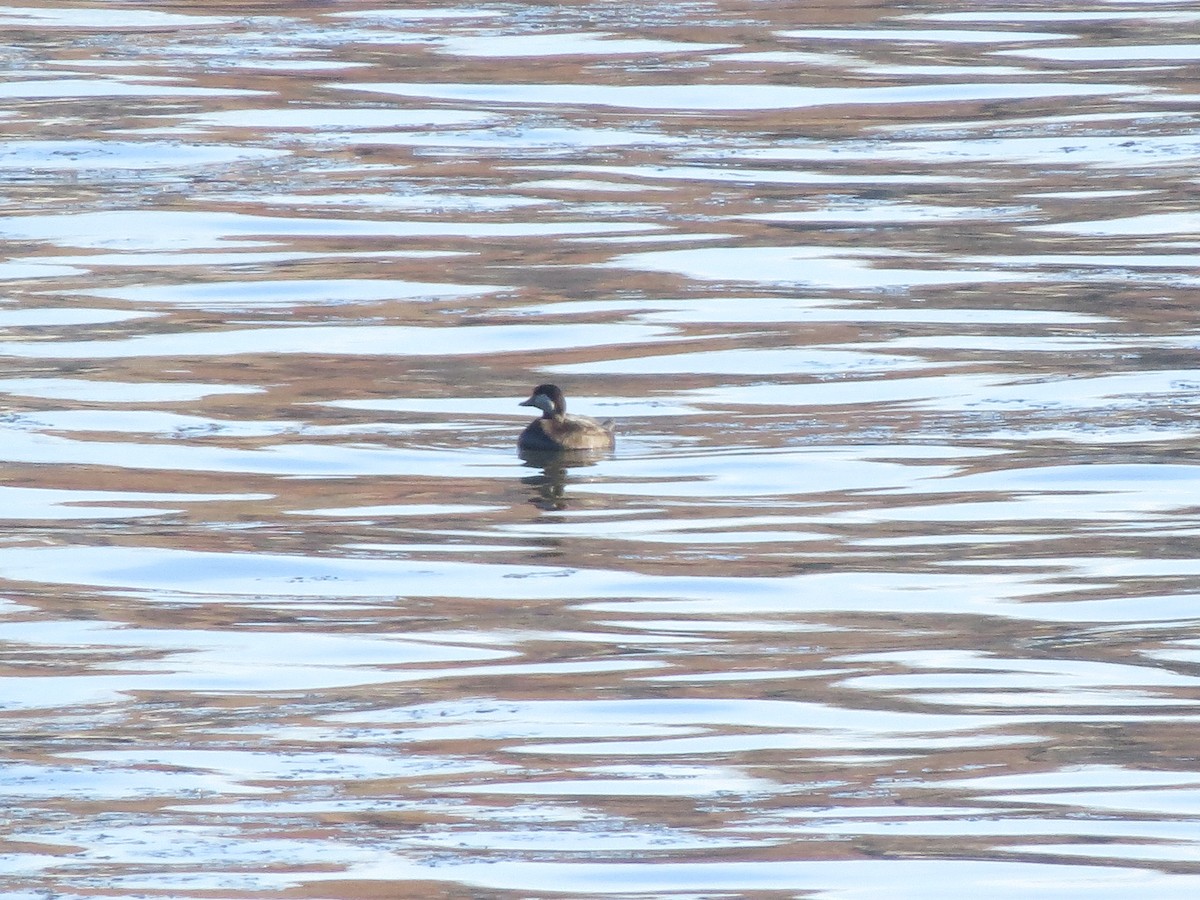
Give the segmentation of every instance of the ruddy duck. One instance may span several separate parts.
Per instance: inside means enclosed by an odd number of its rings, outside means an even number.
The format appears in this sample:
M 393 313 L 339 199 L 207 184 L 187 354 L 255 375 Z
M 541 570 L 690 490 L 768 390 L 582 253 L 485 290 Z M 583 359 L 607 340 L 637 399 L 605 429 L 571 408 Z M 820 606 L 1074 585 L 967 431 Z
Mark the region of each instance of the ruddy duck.
M 535 407 L 542 410 L 542 416 L 530 423 L 522 433 L 518 442 L 519 449 L 526 451 L 543 451 L 600 450 L 613 448 L 614 438 L 610 422 L 601 423 L 587 416 L 567 416 L 565 398 L 560 388 L 552 384 L 542 384 L 535 388 L 531 396 L 518 405 Z

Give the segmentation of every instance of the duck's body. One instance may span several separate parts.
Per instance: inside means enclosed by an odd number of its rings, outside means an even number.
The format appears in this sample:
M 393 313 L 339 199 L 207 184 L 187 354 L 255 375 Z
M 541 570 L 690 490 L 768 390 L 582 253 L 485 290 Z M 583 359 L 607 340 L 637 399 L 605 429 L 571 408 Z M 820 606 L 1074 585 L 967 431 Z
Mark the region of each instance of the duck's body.
M 586 416 L 567 416 L 565 398 L 561 390 L 555 385 L 543 384 L 535 388 L 530 398 L 518 405 L 535 407 L 542 410 L 542 416 L 530 423 L 522 433 L 518 441 L 518 446 L 520 450 L 544 452 L 580 450 L 603 450 L 613 448 L 614 436 L 609 422 L 601 423 Z

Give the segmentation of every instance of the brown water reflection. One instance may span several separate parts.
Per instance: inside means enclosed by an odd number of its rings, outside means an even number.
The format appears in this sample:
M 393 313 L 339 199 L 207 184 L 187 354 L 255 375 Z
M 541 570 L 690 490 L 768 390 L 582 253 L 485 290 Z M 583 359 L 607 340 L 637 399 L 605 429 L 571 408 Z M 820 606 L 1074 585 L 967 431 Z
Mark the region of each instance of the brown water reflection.
M 1198 885 L 1197 664 L 1196 249 L 1193 9 L 1173 2 L 1019 9 L 711 4 L 400 7 L 365 4 L 32 5 L 0 8 L 11 39 L 0 96 L 5 372 L 0 710 L 5 738 L 2 893 L 14 897 L 788 896 L 922 898 L 948 890 L 977 897 L 1193 897 Z M 617 451 L 594 459 L 520 459 L 514 448 L 530 386 L 549 379 L 567 386 L 575 411 L 619 422 Z

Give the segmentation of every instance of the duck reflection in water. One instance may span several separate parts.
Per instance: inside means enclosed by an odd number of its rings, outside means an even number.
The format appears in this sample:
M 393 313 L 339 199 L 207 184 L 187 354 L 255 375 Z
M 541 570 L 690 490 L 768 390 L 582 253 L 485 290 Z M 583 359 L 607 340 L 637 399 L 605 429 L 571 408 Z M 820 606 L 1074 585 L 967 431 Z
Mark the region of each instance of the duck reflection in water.
M 518 439 L 519 454 L 528 467 L 541 467 L 542 474 L 523 478 L 522 482 L 536 488 L 539 494 L 533 503 L 544 509 L 561 509 L 566 506 L 565 489 L 568 470 L 573 467 L 594 465 L 611 451 L 615 442 L 611 421 L 599 422 L 588 417 L 567 415 L 565 395 L 557 385 L 543 384 L 535 388 L 530 397 L 519 405 L 537 407 L 543 415 L 529 424 Z

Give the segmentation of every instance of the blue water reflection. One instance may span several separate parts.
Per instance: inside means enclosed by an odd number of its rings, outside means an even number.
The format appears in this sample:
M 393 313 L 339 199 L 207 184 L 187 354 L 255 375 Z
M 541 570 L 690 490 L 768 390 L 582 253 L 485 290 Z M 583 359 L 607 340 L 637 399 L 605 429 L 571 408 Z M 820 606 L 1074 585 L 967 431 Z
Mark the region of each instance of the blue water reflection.
M 7 796 L 0 894 L 16 897 L 175 897 L 519 895 L 921 897 L 1194 897 L 1198 889 L 1197 744 L 1197 313 L 1194 96 L 1186 79 L 1197 12 L 1161 4 L 1082 10 L 1057 2 L 1026 9 L 711 4 L 404 7 L 279 3 L 242 8 L 200 1 L 170 12 L 143 3 L 0 9 L 10 33 L 0 94 L 3 392 L 0 499 L 0 788 Z M 575 412 L 617 420 L 616 449 L 593 456 L 517 454 L 530 385 L 561 382 Z

